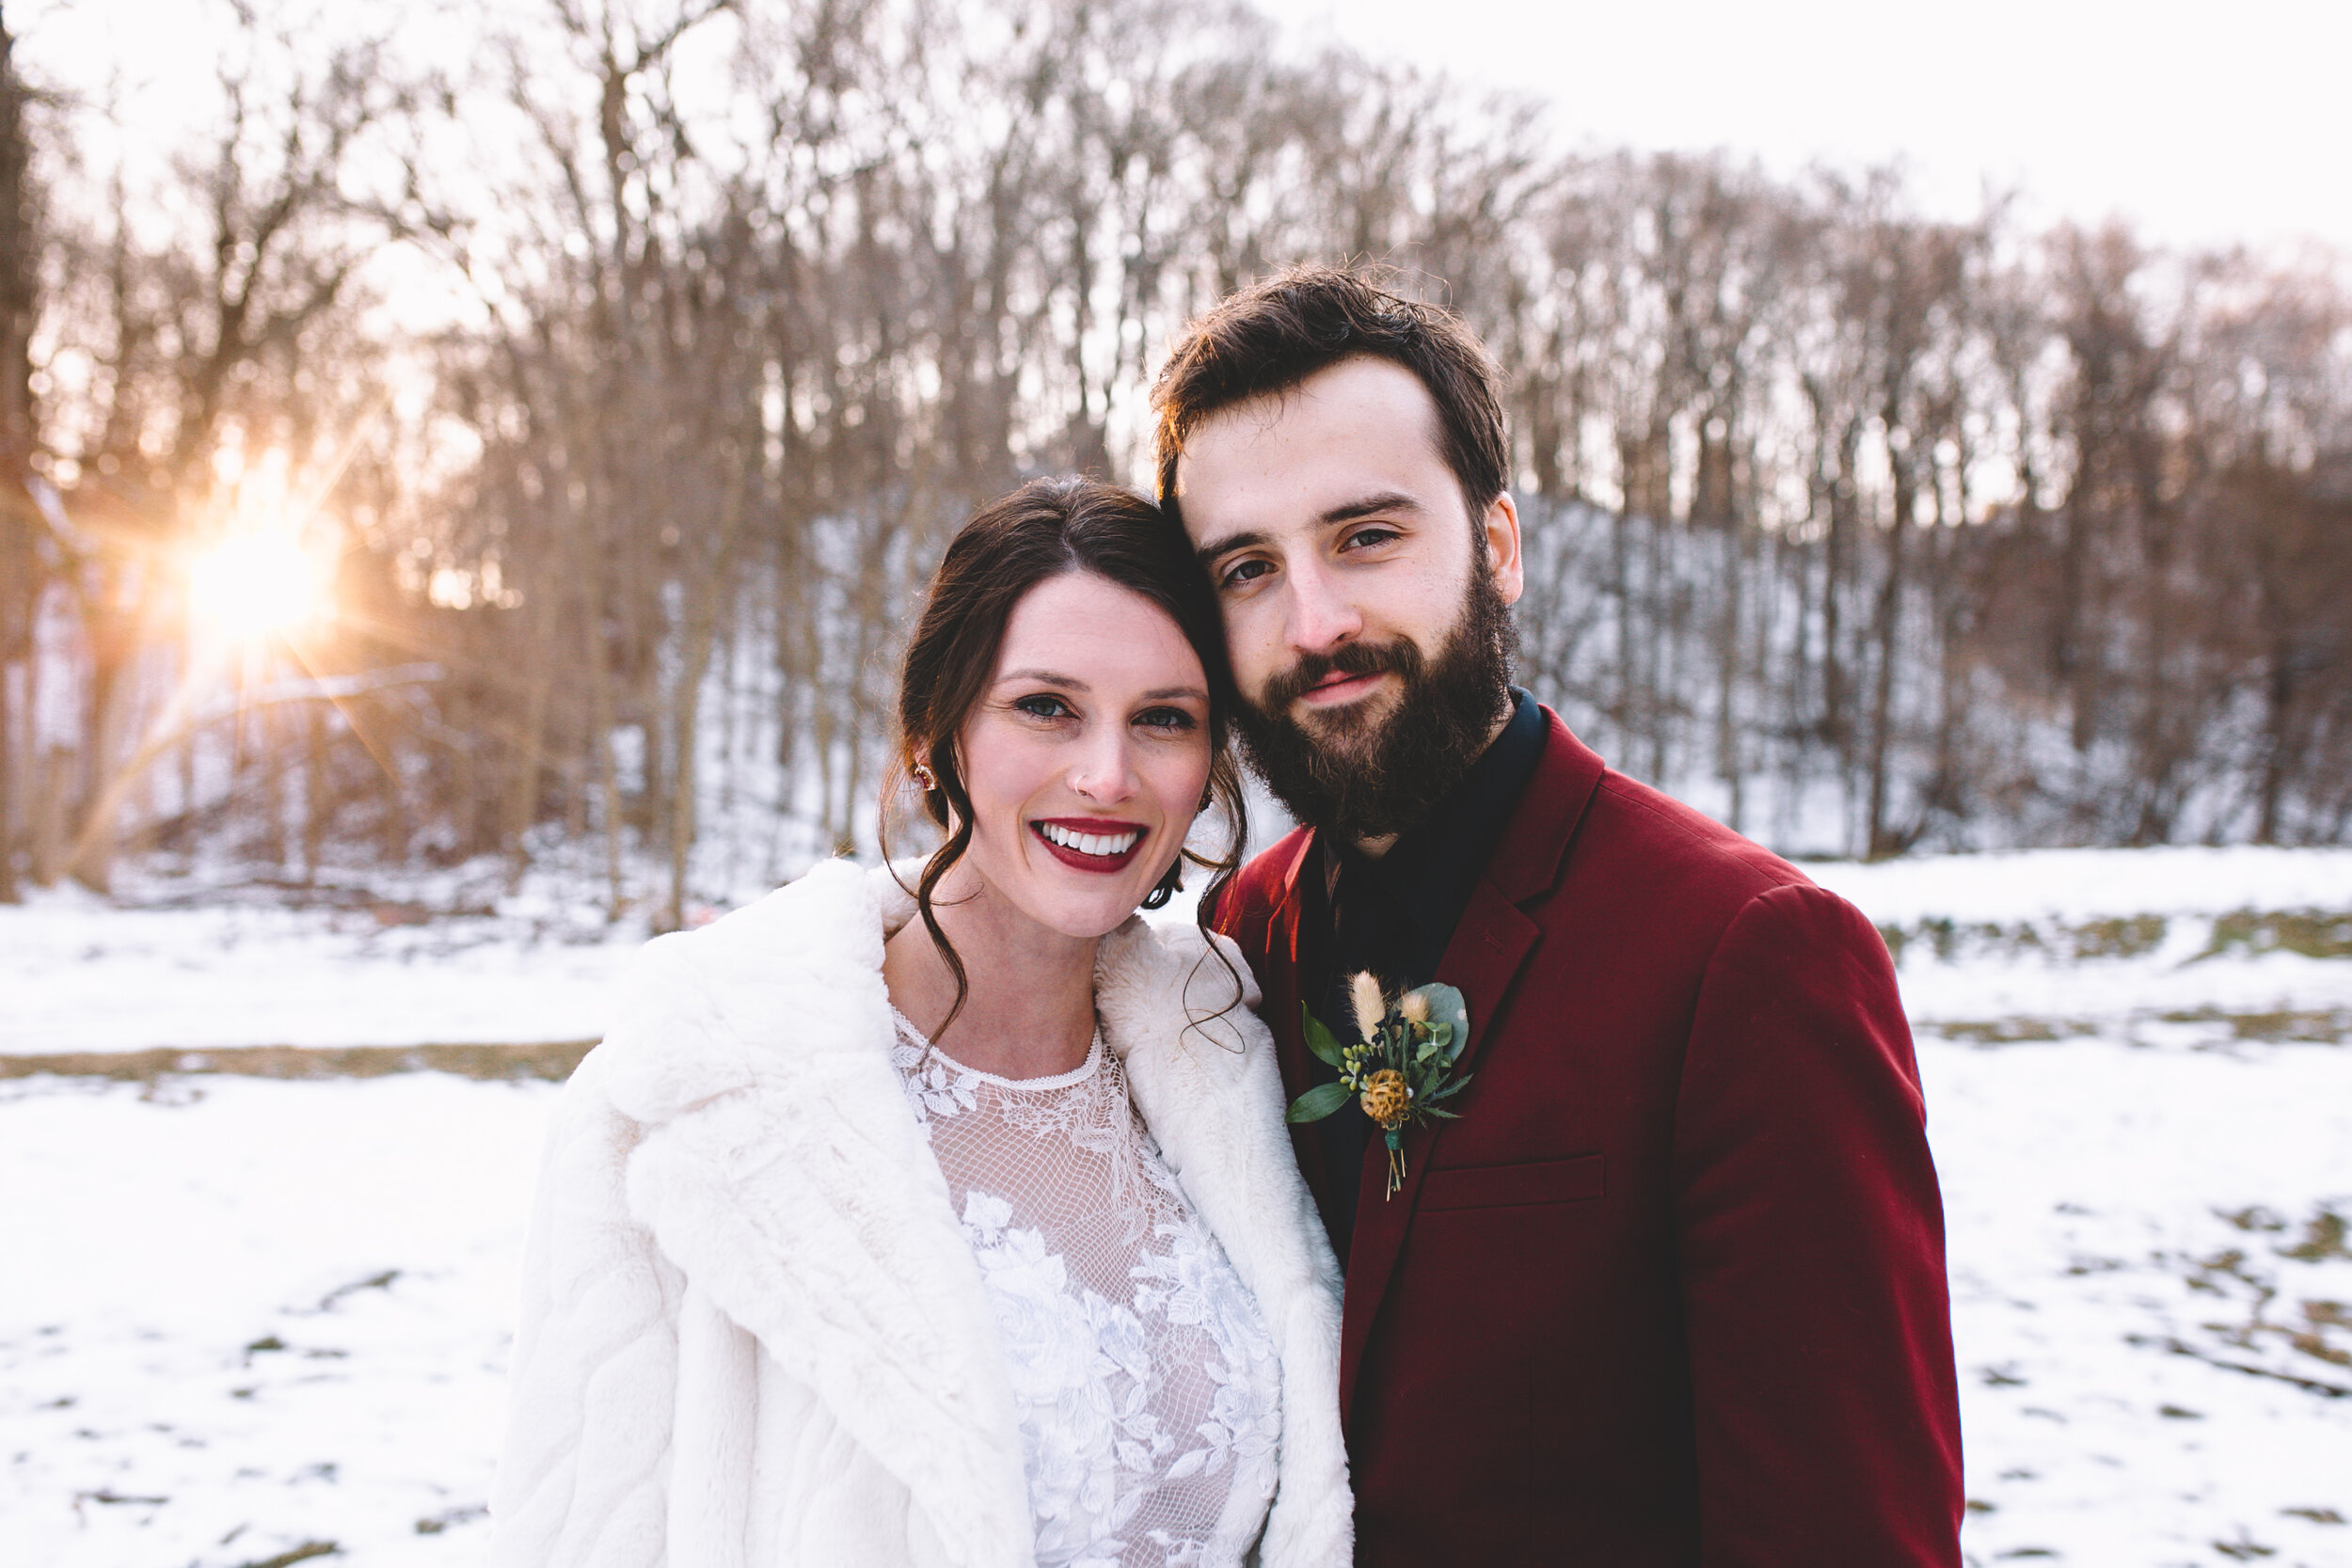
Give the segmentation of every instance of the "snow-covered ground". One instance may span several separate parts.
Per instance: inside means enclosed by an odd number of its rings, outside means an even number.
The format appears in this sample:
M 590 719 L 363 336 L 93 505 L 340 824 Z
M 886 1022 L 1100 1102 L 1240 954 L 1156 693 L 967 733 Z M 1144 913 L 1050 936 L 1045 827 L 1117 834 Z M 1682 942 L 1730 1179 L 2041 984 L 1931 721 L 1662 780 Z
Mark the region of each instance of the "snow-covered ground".
M 2241 847 L 2118 851 L 2067 850 L 1809 866 L 1819 880 L 1854 901 L 1886 931 L 1898 954 L 1907 1008 L 1921 1032 L 1986 1040 L 2099 1037 L 2149 1045 L 2213 1046 L 2244 1039 L 2347 1041 L 2352 1033 L 2352 850 L 2287 850 Z
M 2328 851 L 2055 852 L 1809 868 L 1898 935 L 1947 1196 L 1972 1506 L 1965 1541 L 1976 1562 L 2034 1558 L 2099 1564 L 2265 1562 L 2352 1568 L 2352 855 Z M 368 1564 L 481 1562 L 516 1246 L 552 1085 L 420 1074 L 287 1083 L 199 1072 L 138 1084 L 33 1075 L 0 1082 L 0 1564 L 239 1568 L 317 1558 Z M 53 899 L 0 914 L 0 1057 L 169 1046 L 541 1041 L 594 1036 L 624 942 L 583 942 L 519 912 L 422 927 L 253 910 L 112 911 L 87 900 Z
M 497 1447 L 518 1242 L 553 1085 L 477 1082 L 422 1073 L 358 1081 L 287 1083 L 215 1076 L 143 1096 L 137 1086 L 44 1078 L 1 1085 L 0 1196 L 0 1562 L 30 1568 L 278 1564 L 320 1543 L 362 1564 L 482 1562 L 484 1503 Z
M 69 886 L 0 910 L 0 1056 L 178 1048 L 405 1046 L 426 1043 L 530 1043 L 591 1039 L 601 1034 L 612 986 L 624 958 L 644 938 L 642 924 L 612 934 L 587 910 L 515 899 L 500 911 L 431 920 L 418 904 L 385 901 L 305 909 L 240 904 L 121 910 Z

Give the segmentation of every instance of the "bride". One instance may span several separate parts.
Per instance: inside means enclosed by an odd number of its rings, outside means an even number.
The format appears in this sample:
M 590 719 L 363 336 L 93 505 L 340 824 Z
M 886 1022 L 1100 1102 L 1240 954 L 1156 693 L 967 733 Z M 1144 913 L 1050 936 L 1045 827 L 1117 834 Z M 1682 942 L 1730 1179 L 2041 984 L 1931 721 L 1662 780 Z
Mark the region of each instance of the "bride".
M 1270 1037 L 1247 1007 L 1260 999 L 1232 945 L 1188 926 L 1149 927 L 1133 912 L 1175 892 L 1193 817 L 1216 799 L 1239 825 L 1218 609 L 1180 532 L 1138 497 L 1097 483 L 1035 482 L 971 518 L 946 551 L 908 648 L 899 700 L 900 776 L 919 787 L 946 842 L 917 871 L 829 863 L 739 912 L 644 949 L 613 1030 L 572 1077 L 554 1118 L 526 1257 L 507 1447 L 492 1502 L 500 1564 L 886 1568 L 895 1565 L 1339 1568 L 1351 1559 L 1351 1507 L 1337 1407 L 1338 1273 L 1292 1157 Z

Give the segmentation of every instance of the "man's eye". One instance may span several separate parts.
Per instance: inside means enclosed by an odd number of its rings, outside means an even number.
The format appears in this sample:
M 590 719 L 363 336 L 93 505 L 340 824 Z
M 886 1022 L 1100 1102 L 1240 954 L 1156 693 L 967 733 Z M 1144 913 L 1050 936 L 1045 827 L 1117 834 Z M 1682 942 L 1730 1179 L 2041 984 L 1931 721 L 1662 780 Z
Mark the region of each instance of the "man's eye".
M 1272 570 L 1270 562 L 1256 559 L 1248 559 L 1234 563 L 1224 572 L 1220 578 L 1220 586 L 1230 588 L 1238 587 L 1254 580 Z
M 1044 694 L 1034 694 L 1016 699 L 1013 705 L 1017 710 L 1040 719 L 1057 719 L 1071 716 L 1073 711 L 1063 700 L 1057 697 Z
M 1374 526 L 1357 530 L 1348 535 L 1343 547 L 1352 549 L 1372 547 L 1393 540 L 1399 536 L 1396 530 L 1384 526 Z

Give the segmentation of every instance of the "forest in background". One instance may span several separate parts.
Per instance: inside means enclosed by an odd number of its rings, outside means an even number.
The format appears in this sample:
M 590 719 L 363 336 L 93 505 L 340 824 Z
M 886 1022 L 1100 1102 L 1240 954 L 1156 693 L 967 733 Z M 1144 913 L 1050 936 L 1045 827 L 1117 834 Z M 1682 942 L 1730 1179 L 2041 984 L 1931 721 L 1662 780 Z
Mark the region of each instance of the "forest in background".
M 459 863 L 547 869 L 661 923 L 835 848 L 871 852 L 897 644 L 939 547 L 971 509 L 1034 472 L 1147 473 L 1149 380 L 1182 323 L 1235 286 L 1295 260 L 1375 264 L 1472 323 L 1505 372 L 1529 565 L 1520 677 L 1612 761 L 1786 851 L 1869 855 L 2028 844 L 2343 843 L 2352 832 L 2352 287 L 2344 258 L 2162 249 L 2120 225 L 2025 231 L 1997 198 L 1969 222 L 1923 214 L 1898 170 L 1772 174 L 1740 157 L 1563 148 L 1542 106 L 1343 52 L 1295 50 L 1249 10 L 1193 0 L 555 0 L 381 25 L 222 0 L 199 133 L 161 152 L 126 144 L 124 104 L 66 79 L 0 16 L 0 901 L 70 877 L 103 892 L 132 867 L 226 866 L 294 883 Z

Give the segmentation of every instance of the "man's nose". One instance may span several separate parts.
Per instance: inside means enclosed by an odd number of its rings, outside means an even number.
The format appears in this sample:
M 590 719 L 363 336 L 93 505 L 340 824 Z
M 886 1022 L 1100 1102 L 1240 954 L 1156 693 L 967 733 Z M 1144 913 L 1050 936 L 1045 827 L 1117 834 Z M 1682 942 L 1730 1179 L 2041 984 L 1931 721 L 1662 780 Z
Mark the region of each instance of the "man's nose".
M 1342 593 L 1331 573 L 1319 562 L 1293 568 L 1288 585 L 1290 594 L 1289 641 L 1295 650 L 1304 653 L 1325 652 L 1361 634 L 1362 615 L 1351 599 Z

